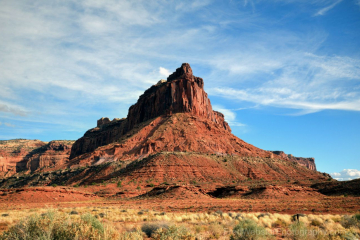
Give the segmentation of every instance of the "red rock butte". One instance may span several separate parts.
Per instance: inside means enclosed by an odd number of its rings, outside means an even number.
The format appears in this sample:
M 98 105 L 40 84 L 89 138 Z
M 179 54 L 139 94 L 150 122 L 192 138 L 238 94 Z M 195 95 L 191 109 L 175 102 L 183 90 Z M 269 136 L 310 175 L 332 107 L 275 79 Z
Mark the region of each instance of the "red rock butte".
M 250 144 L 233 135 L 222 114 L 213 110 L 208 96 L 204 90 L 203 78 L 195 77 L 189 64 L 185 63 L 165 80 L 161 80 L 144 92 L 130 109 L 126 118 L 99 118 L 96 127 L 89 130 L 78 141 L 52 141 L 48 143 L 37 140 L 14 139 L 0 142 L 0 206 L 14 209 L 20 207 L 29 208 L 49 205 L 72 207 L 81 204 L 89 206 L 102 204 L 106 206 L 116 204 L 122 208 L 136 209 L 140 206 L 145 209 L 156 209 L 162 212 L 180 210 L 184 211 L 205 212 L 220 210 L 228 212 L 238 211 L 303 213 L 326 212 L 355 212 L 359 204 L 359 179 L 346 182 L 338 182 L 325 173 L 317 172 L 314 158 L 301 158 L 279 151 L 265 151 Z M 353 195 L 350 199 L 339 195 Z
M 219 128 L 231 132 L 229 125 L 225 122 L 223 114 L 213 110 L 209 98 L 203 88 L 204 84 L 203 79 L 198 77 L 193 76 L 191 66 L 187 63 L 185 63 L 168 77 L 167 81 L 161 80 L 156 84 L 152 86 L 141 95 L 137 103 L 130 107 L 127 118 L 125 119 L 115 119 L 111 121 L 107 118 L 103 118 L 98 121 L 97 127 L 87 132 L 84 137 L 75 142 L 72 149 L 70 157 L 71 159 L 82 154 L 93 151 L 98 147 L 112 143 L 116 141 L 142 123 L 160 116 L 169 116 L 176 113 L 187 113 L 193 116 L 201 117 L 203 119 L 209 120 Z
M 221 209 L 225 211 L 283 211 L 291 213 L 321 211 L 345 212 L 355 212 L 359 204 L 359 180 L 340 182 L 331 179 L 330 175 L 316 171 L 314 159 L 295 157 L 280 151 L 266 151 L 245 142 L 231 133 L 231 129 L 224 119 L 224 115 L 213 110 L 208 96 L 204 90 L 203 78 L 195 77 L 189 64 L 185 63 L 170 76 L 147 89 L 134 105 L 130 107 L 126 118 L 99 118 L 96 127 L 89 130 L 78 141 L 52 141 L 48 143 L 37 140 L 29 140 L 19 139 L 0 142 L 0 205 L 13 207 L 46 204 L 53 204 L 67 206 L 75 203 L 99 205 L 100 200 L 107 205 L 117 203 L 124 208 L 138 208 L 140 203 L 143 208 L 171 211 L 178 209 L 196 211 L 212 211 Z M 354 195 L 349 201 L 340 196 L 341 194 Z
M 68 167 L 79 166 L 87 166 L 116 161 L 131 162 L 147 158 L 148 163 L 133 171 L 141 172 L 143 177 L 155 172 L 162 176 L 176 174 L 182 171 L 189 179 L 198 177 L 203 179 L 227 177 L 233 179 L 258 178 L 271 179 L 305 178 L 310 176 L 314 178 L 325 178 L 325 176 L 315 171 L 316 167 L 313 158 L 296 158 L 279 151 L 265 151 L 245 142 L 232 134 L 231 130 L 222 113 L 213 110 L 207 94 L 204 90 L 204 82 L 202 78 L 194 76 L 189 63 L 184 63 L 165 80 L 160 80 L 157 84 L 152 86 L 141 95 L 136 103 L 130 107 L 126 118 L 110 120 L 106 118 L 99 119 L 96 127 L 88 131 L 73 144 Z M 236 159 L 233 169 L 222 169 L 208 157 L 212 154 L 223 157 L 230 157 Z M 191 170 L 199 173 L 194 175 L 190 174 Z M 173 153 L 172 158 L 164 153 Z M 248 160 L 256 157 L 256 161 Z M 215 171 L 219 176 L 213 176 Z M 179 153 L 183 154 L 179 160 Z
M 1 167 L 3 176 L 10 176 L 20 171 L 53 171 L 71 168 L 96 166 L 108 163 L 118 163 L 104 168 L 101 173 L 93 174 L 89 171 L 66 179 L 67 183 L 89 184 L 93 181 L 100 181 L 115 178 L 155 178 L 164 181 L 173 181 L 181 176 L 181 181 L 192 181 L 196 180 L 221 182 L 225 179 L 229 181 L 238 181 L 246 179 L 286 180 L 317 179 L 328 179 L 328 174 L 317 173 L 314 158 L 297 158 L 280 151 L 266 151 L 245 142 L 232 134 L 231 130 L 222 113 L 213 110 L 207 94 L 204 90 L 204 82 L 202 78 L 194 76 L 189 63 L 184 63 L 165 80 L 161 80 L 156 84 L 147 89 L 139 98 L 137 102 L 129 108 L 127 118 L 116 118 L 112 120 L 108 118 L 100 118 L 97 122 L 97 126 L 87 131 L 84 135 L 74 143 L 70 142 L 58 146 L 53 143 L 48 144 L 41 142 L 25 142 L 28 146 L 38 145 L 38 147 L 21 147 L 19 140 L 14 148 L 21 148 L 21 153 L 10 152 L 8 148 L 0 149 L 0 159 L 6 159 Z M 53 183 L 58 181 L 53 179 Z

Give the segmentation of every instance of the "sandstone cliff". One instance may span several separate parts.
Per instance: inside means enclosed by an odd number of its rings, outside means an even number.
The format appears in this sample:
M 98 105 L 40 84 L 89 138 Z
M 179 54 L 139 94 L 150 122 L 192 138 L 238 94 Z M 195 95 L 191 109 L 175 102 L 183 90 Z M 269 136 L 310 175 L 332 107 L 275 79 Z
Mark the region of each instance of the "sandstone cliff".
M 98 120 L 96 127 L 87 131 L 82 138 L 78 139 L 73 145 L 71 150 L 70 159 L 71 159 L 82 154 L 94 151 L 98 147 L 112 143 L 116 141 L 123 135 L 127 132 L 126 122 L 127 123 L 126 119 L 115 119 L 111 121 L 107 118 L 103 118 Z
M 0 177 L 5 177 L 10 176 L 16 173 L 24 171 L 35 171 L 41 168 L 48 167 L 52 167 L 65 164 L 68 161 L 71 148 L 73 141 L 59 141 L 43 142 L 39 140 L 33 140 L 18 139 L 12 140 L 0 141 Z
M 315 159 L 313 158 L 312 158 L 294 157 L 294 156 L 290 154 L 286 154 L 282 151 L 270 151 L 273 153 L 277 155 L 277 156 L 281 156 L 281 157 L 290 161 L 299 163 L 300 165 L 304 166 L 309 169 L 316 171 Z
M 111 121 L 107 118 L 98 119 L 97 127 L 87 131 L 83 137 L 76 141 L 72 148 L 70 159 L 68 166 L 81 165 L 91 165 L 114 161 L 131 161 L 147 157 L 152 154 L 164 152 L 190 152 L 228 156 L 255 157 L 269 159 L 281 159 L 287 161 L 294 162 L 311 170 L 316 170 L 314 159 L 307 159 L 291 157 L 282 152 L 276 151 L 272 152 L 263 150 L 249 144 L 231 134 L 231 129 L 224 120 L 224 115 L 213 110 L 209 99 L 204 89 L 204 82 L 202 78 L 195 77 L 189 64 L 185 63 L 165 80 L 161 80 L 147 90 L 139 98 L 136 104 L 130 107 L 126 119 L 115 119 Z M 264 175 L 263 171 L 252 166 L 241 170 L 253 179 Z
M 211 104 L 206 92 L 204 90 L 204 83 L 202 78 L 193 76 L 192 70 L 189 64 L 185 63 L 173 73 L 169 76 L 166 82 L 153 86 L 147 90 L 140 97 L 137 103 L 129 108 L 129 112 L 127 117 L 128 121 L 128 128 L 131 129 L 137 124 L 162 115 L 176 113 L 191 113 L 192 115 L 201 116 L 214 122 L 221 127 L 230 132 L 232 132 L 228 124 L 224 121 L 224 117 L 221 113 L 213 111 Z
M 294 181 L 307 184 L 326 180 L 328 176 L 317 172 L 313 158 L 297 158 L 279 151 L 265 151 L 245 142 L 231 133 L 231 129 L 224 120 L 224 115 L 213 110 L 209 99 L 204 89 L 203 79 L 193 76 L 190 65 L 185 63 L 165 80 L 161 80 L 143 93 L 135 104 L 129 108 L 127 118 L 111 120 L 107 118 L 102 118 L 97 121 L 97 126 L 89 130 L 79 139 L 75 143 L 55 141 L 48 143 L 36 141 L 15 140 L 12 148 L 0 148 L 2 176 L 21 171 L 38 171 L 19 181 L 14 180 L 2 181 L 2 186 L 15 187 L 33 185 L 70 184 L 79 183 L 85 185 L 114 179 L 126 179 L 130 181 L 138 179 L 145 183 L 148 179 L 155 179 L 159 182 L 192 182 L 197 181 L 226 184 L 252 180 L 286 182 Z
M 161 81 L 144 92 L 139 98 L 136 104 L 130 107 L 126 119 L 116 120 L 111 121 L 107 118 L 102 118 L 98 120 L 97 127 L 89 130 L 83 137 L 76 141 L 72 148 L 70 158 L 71 159 L 82 154 L 92 152 L 97 148 L 117 141 L 122 137 L 133 129 L 137 125 L 160 116 L 170 115 L 176 113 L 189 113 L 195 116 L 199 116 L 214 123 L 218 127 L 228 132 L 231 132 L 229 125 L 225 122 L 223 114 L 212 110 L 211 104 L 206 92 L 204 90 L 204 83 L 202 78 L 193 76 L 192 70 L 189 64 L 185 63 L 168 77 L 167 81 Z

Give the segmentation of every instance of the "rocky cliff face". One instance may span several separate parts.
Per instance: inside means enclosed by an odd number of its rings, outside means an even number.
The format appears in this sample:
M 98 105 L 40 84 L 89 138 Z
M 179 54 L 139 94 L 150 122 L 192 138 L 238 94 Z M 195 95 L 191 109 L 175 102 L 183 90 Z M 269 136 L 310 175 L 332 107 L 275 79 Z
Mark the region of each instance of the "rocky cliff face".
M 227 184 L 250 179 L 273 181 L 287 181 L 291 180 L 304 181 L 311 179 L 322 181 L 328 177 L 316 171 L 315 163 L 313 158 L 297 158 L 279 151 L 265 151 L 245 142 L 231 133 L 231 129 L 224 120 L 224 115 L 213 110 L 209 99 L 205 92 L 203 79 L 193 76 L 190 66 L 185 63 L 165 80 L 161 80 L 155 85 L 146 90 L 139 98 L 136 104 L 130 107 L 127 118 L 111 120 L 107 118 L 98 119 L 96 127 L 87 131 L 84 136 L 75 142 L 54 141 L 46 143 L 40 141 L 20 140 L 8 141 L 5 148 L 0 146 L 0 176 L 10 175 L 20 171 L 38 171 L 38 176 L 29 177 L 33 184 L 41 184 L 39 180 L 47 180 L 46 184 L 70 183 L 79 182 L 86 184 L 117 178 L 140 179 L 144 182 L 148 179 L 156 179 L 160 182 L 198 181 L 223 183 Z M 68 169 L 72 173 L 70 181 L 64 173 L 49 174 L 43 179 L 41 172 Z M 97 166 L 102 166 L 99 173 Z
M 109 144 L 115 142 L 123 135 L 127 132 L 126 119 L 115 119 L 111 121 L 107 118 L 102 118 L 97 121 L 97 127 L 94 128 L 87 131 L 82 138 L 78 139 L 73 145 L 71 150 L 70 159 L 71 159 L 82 154 L 94 151 L 98 147 Z
M 167 81 L 156 85 L 145 91 L 136 104 L 130 107 L 129 112 L 127 117 L 128 121 L 128 128 L 131 129 L 137 124 L 156 117 L 167 114 L 180 113 L 190 113 L 193 115 L 204 117 L 214 122 L 226 130 L 231 132 L 230 128 L 224 120 L 224 116 L 220 113 L 213 111 L 211 104 L 206 92 L 203 90 L 204 84 L 203 79 L 198 77 L 193 76 L 192 69 L 188 63 L 185 63 L 168 77 Z
M 84 136 L 75 142 L 71 151 L 69 166 L 98 164 L 109 161 L 129 161 L 140 159 L 155 153 L 168 152 L 192 152 L 225 156 L 234 155 L 244 157 L 255 157 L 264 158 L 271 162 L 273 158 L 297 163 L 306 167 L 311 170 L 316 170 L 314 159 L 297 158 L 278 151 L 271 152 L 260 149 L 245 142 L 233 135 L 229 126 L 224 120 L 224 115 L 213 110 L 209 99 L 204 89 L 204 82 L 202 78 L 195 77 L 189 64 L 185 63 L 165 80 L 161 80 L 147 90 L 139 98 L 136 104 L 130 107 L 126 119 L 115 119 L 111 121 L 107 118 L 98 119 L 97 127 L 86 132 Z M 249 173 L 254 178 L 261 175 L 256 168 L 250 167 L 242 170 Z
M 16 173 L 24 171 L 35 171 L 41 168 L 46 167 L 52 167 L 65 164 L 68 161 L 71 148 L 73 141 L 52 141 L 48 143 L 37 140 L 31 140 L 17 139 L 15 140 L 0 141 L 0 177 L 5 177 L 10 176 Z
M 294 157 L 294 156 L 290 154 L 286 154 L 282 151 L 272 151 L 274 154 L 290 161 L 299 163 L 299 164 L 308 168 L 308 169 L 316 171 L 315 159 L 314 158 L 310 158 Z
M 130 107 L 126 119 L 116 120 L 111 121 L 107 118 L 102 118 L 98 120 L 97 127 L 92 129 L 85 133 L 83 137 L 76 141 L 72 148 L 70 158 L 71 159 L 82 154 L 92 152 L 97 148 L 117 141 L 123 136 L 132 130 L 137 125 L 160 116 L 169 115 L 176 113 L 189 113 L 195 116 L 199 116 L 211 121 L 221 128 L 228 132 L 231 132 L 229 125 L 225 122 L 223 114 L 212 110 L 211 104 L 206 92 L 204 90 L 204 83 L 202 78 L 193 76 L 192 69 L 188 63 L 185 63 L 168 77 L 167 81 L 159 81 L 158 84 L 154 85 L 144 92 L 139 98 L 136 104 Z

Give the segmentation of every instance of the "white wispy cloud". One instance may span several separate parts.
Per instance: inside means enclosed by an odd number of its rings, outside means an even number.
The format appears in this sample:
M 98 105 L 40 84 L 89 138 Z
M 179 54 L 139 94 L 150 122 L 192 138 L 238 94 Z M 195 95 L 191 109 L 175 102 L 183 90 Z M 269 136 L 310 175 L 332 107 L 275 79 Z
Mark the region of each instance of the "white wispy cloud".
M 357 98 L 353 101 L 348 100 L 336 102 L 317 101 L 317 98 L 328 98 L 320 91 L 316 91 L 307 93 L 297 92 L 293 90 L 285 88 L 269 88 L 247 89 L 242 90 L 230 88 L 213 88 L 208 91 L 211 95 L 220 96 L 229 99 L 255 103 L 261 105 L 302 110 L 298 114 L 293 115 L 302 115 L 317 112 L 323 110 L 341 110 L 360 111 L 360 100 Z
M 271 52 L 271 54 L 267 51 L 258 53 L 250 58 L 245 55 L 238 57 L 230 57 L 229 59 L 214 61 L 214 65 L 232 75 L 232 79 L 239 78 L 237 82 L 242 83 L 240 88 L 235 88 L 233 83 L 208 89 L 209 94 L 244 102 L 249 102 L 260 105 L 294 109 L 298 109 L 299 112 L 292 115 L 302 115 L 324 110 L 334 109 L 341 110 L 360 111 L 360 89 L 359 85 L 360 75 L 360 60 L 355 58 L 335 56 L 321 56 L 309 53 L 306 48 L 295 51 L 291 50 L 292 54 L 288 56 L 289 51 L 285 46 L 286 51 Z M 276 60 L 271 60 L 274 55 Z M 263 79 L 260 81 L 253 79 Z
M 335 1 L 331 4 L 319 10 L 315 15 L 316 16 L 325 15 L 328 11 L 332 9 L 341 2 L 343 1 L 341 0 L 337 0 Z
M 0 100 L 0 112 L 11 113 L 15 115 L 22 116 L 26 116 L 28 113 L 29 112 L 20 106 L 5 102 L 4 102 Z
M 247 125 L 237 121 L 236 116 L 236 115 L 235 111 L 231 110 L 232 109 L 227 109 L 220 105 L 213 105 L 213 109 L 216 111 L 221 112 L 223 115 L 224 113 L 225 121 L 231 126 L 244 127 Z
M 10 123 L 5 122 L 4 125 L 8 127 L 15 127 L 15 125 Z
M 30 0 L 18 1 L 5 0 L 0 2 L 0 53 L 0 118 L 36 123 L 39 119 L 45 122 L 55 122 L 63 127 L 75 128 L 88 119 L 84 129 L 104 114 L 114 117 L 125 117 L 127 110 L 147 88 L 168 75 L 183 62 L 190 62 L 203 71 L 194 74 L 204 78 L 206 89 L 210 94 L 250 102 L 258 106 L 273 106 L 298 109 L 300 114 L 329 109 L 359 110 L 359 58 L 332 54 L 319 55 L 315 52 L 327 38 L 327 33 L 318 29 L 299 32 L 276 26 L 277 20 L 254 13 L 246 7 L 260 1 L 229 2 L 207 1 L 183 1 L 179 2 L 163 1 L 103 1 L 89 0 L 79 1 L 69 0 L 55 3 L 48 1 L 35 2 Z M 318 0 L 309 2 L 309 11 L 313 11 L 313 5 L 323 8 L 331 6 L 334 2 Z M 231 124 L 236 125 L 236 115 L 227 112 L 227 119 Z M 304 4 L 304 1 L 294 0 L 281 4 Z M 245 33 L 234 36 L 228 33 L 243 32 Z M 71 115 L 71 121 L 65 121 Z
M 2 123 L 4 122 L 0 122 L 0 126 L 3 125 L 5 125 L 7 127 L 13 127 L 11 128 L 15 127 L 15 125 L 7 122 Z
M 340 172 L 338 172 L 330 173 L 330 174 L 333 178 L 337 180 L 342 181 L 350 180 L 360 178 L 360 171 L 356 169 L 344 169 Z

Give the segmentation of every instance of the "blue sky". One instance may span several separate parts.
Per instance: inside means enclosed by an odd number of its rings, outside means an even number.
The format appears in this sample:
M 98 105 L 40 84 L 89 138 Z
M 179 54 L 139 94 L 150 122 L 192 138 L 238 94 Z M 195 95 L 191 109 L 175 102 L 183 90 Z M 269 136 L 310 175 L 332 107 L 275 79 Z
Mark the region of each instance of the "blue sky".
M 232 128 L 235 135 L 254 145 L 267 150 L 282 150 L 295 156 L 314 157 L 319 171 L 327 172 L 340 179 L 359 178 L 360 114 L 360 0 L 272 0 L 210 1 L 99 1 L 95 0 L 27 1 L 0 0 L 0 139 L 28 138 L 46 141 L 58 139 L 78 139 L 88 129 L 93 128 L 100 117 L 126 117 L 128 108 L 149 87 L 160 79 L 164 79 L 184 62 L 190 63 L 196 76 L 204 78 L 205 86 L 214 107 L 224 113 Z

